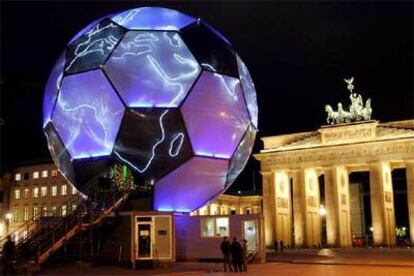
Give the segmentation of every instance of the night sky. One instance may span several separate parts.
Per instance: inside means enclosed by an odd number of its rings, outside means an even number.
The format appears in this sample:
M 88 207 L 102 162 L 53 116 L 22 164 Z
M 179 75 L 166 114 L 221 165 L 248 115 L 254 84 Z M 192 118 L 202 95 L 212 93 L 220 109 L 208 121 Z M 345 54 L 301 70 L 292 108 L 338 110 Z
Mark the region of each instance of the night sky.
M 42 94 L 49 72 L 56 59 L 72 36 L 89 23 L 106 14 L 125 9 L 151 5 L 169 7 L 204 19 L 221 31 L 232 43 L 249 68 L 256 86 L 259 106 L 259 137 L 264 136 L 315 130 L 325 123 L 324 104 L 336 105 L 339 100 L 348 105 L 348 92 L 342 78 L 355 76 L 355 91 L 362 94 L 364 98 L 372 97 L 373 118 L 383 122 L 388 121 L 414 118 L 413 101 L 413 2 L 259 2 L 142 2 L 138 1 L 128 2 L 32 2 L 1 2 L 1 116 L 4 120 L 1 130 L 1 167 L 3 171 L 23 161 L 48 159 L 49 155 L 42 129 Z M 258 163 L 250 159 L 248 166 L 233 186 L 233 190 L 252 188 L 252 172 L 256 171 L 257 180 Z M 262 145 L 258 138 L 253 152 L 258 152 Z

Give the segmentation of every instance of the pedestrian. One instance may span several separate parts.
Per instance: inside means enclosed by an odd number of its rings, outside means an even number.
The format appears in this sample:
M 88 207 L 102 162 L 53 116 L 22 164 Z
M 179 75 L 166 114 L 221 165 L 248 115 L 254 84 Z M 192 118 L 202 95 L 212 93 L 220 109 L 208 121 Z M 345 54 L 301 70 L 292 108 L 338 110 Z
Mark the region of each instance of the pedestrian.
M 221 243 L 220 247 L 223 257 L 224 272 L 228 272 L 226 271 L 232 272 L 231 257 L 231 253 L 230 249 L 231 245 L 230 242 L 227 237 L 224 237 L 222 242 Z
M 242 248 L 236 237 L 234 237 L 230 248 L 232 256 L 232 260 L 233 264 L 234 272 L 241 272 L 242 270 Z
M 282 239 L 280 242 L 280 252 L 283 252 L 284 248 L 284 243 Z
M 274 246 L 275 253 L 277 253 L 278 249 L 278 242 L 276 239 L 273 244 Z
M 14 259 L 15 244 L 11 239 L 9 235 L 3 247 L 2 253 L 3 251 L 3 255 L 2 259 L 4 267 L 3 266 L 4 272 L 3 270 L 3 275 L 14 275 L 13 263 Z
M 247 272 L 247 241 L 248 240 L 244 239 L 243 238 L 241 246 L 242 248 L 242 261 L 243 271 L 246 272 Z

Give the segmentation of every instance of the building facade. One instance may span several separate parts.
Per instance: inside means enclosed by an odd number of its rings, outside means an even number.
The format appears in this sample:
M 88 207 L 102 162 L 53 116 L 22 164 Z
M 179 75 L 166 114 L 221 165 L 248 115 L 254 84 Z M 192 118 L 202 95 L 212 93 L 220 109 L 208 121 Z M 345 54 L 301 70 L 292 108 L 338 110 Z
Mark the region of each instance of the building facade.
M 78 192 L 59 172 L 53 163 L 40 164 L 16 167 L 11 172 L 7 173 L 3 176 L 3 181 L 7 182 L 5 190 L 3 194 L 3 198 L 7 198 L 7 202 L 1 210 L 2 212 L 1 217 L 5 218 L 7 227 L 3 230 L 7 234 L 12 232 L 27 222 L 32 222 L 41 217 L 49 217 L 64 216 L 77 207 L 77 203 L 80 199 Z M 12 237 L 18 239 L 22 237 Z
M 193 215 L 225 215 L 236 214 L 240 215 L 245 214 L 262 214 L 262 195 L 239 195 L 221 194 L 215 199 L 210 203 L 195 211 L 190 214 Z
M 414 120 L 387 122 L 368 121 L 325 126 L 315 131 L 261 138 L 265 148 L 253 156 L 260 162 L 263 179 L 263 210 L 266 245 L 271 245 L 274 240 L 283 240 L 286 245 L 311 247 L 321 245 L 323 230 L 326 229 L 326 241 L 328 245 L 346 247 L 352 245 L 351 202 L 349 176 L 351 172 L 369 172 L 370 204 L 371 211 L 373 244 L 378 246 L 383 245 L 391 246 L 396 244 L 394 198 L 391 172 L 395 169 L 405 169 L 407 182 L 407 194 L 410 234 L 411 242 L 414 242 Z M 324 176 L 324 192 L 325 206 L 321 206 L 319 177 Z

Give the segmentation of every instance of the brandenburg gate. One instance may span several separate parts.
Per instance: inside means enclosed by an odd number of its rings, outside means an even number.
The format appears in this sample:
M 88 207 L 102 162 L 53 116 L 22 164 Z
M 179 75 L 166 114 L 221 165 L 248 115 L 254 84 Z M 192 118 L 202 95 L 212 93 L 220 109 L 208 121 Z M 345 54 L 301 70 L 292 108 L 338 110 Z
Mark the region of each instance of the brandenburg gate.
M 319 176 L 324 175 L 326 215 L 326 239 L 329 246 L 347 247 L 352 245 L 350 206 L 350 191 L 349 174 L 353 172 L 369 172 L 373 242 L 375 246 L 385 245 L 390 246 L 395 245 L 395 218 L 393 190 L 391 173 L 394 168 L 406 168 L 408 205 L 411 241 L 414 242 L 414 120 L 381 123 L 370 119 L 370 115 L 363 114 L 362 98 L 351 90 L 351 103 L 350 112 L 344 111 L 345 118 L 336 118 L 332 114 L 333 110 L 327 107 L 329 125 L 323 126 L 315 131 L 267 137 L 262 138 L 264 149 L 253 156 L 260 162 L 263 179 L 263 210 L 265 233 L 265 242 L 267 246 L 272 245 L 275 240 L 281 240 L 287 245 L 310 247 L 321 245 L 321 228 Z M 361 115 L 360 120 L 352 120 L 346 116 L 352 116 L 354 107 L 354 114 Z M 338 104 L 338 114 L 342 106 Z

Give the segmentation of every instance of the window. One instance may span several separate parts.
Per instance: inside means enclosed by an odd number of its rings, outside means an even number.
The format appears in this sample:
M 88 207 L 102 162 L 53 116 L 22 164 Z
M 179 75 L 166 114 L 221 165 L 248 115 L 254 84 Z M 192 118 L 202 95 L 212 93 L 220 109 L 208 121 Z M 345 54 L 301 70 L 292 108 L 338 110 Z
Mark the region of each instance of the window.
M 202 237 L 214 237 L 214 223 L 215 219 L 213 218 L 203 218 L 202 220 L 201 218 L 202 228 Z
M 51 215 L 55 216 L 56 214 L 57 207 L 54 205 L 52 207 L 52 212 L 53 214 Z
M 33 173 L 33 179 L 38 179 L 39 177 L 39 173 L 40 172 L 36 171 L 34 172 Z
M 34 206 L 33 209 L 33 219 L 37 219 L 39 214 L 39 208 L 36 206 Z
M 44 178 L 48 177 L 48 171 L 47 170 L 43 170 L 42 173 L 42 178 Z
M 75 211 L 77 209 L 77 205 L 76 204 L 72 204 L 72 211 Z
M 61 214 L 62 216 L 66 216 L 67 212 L 67 206 L 66 205 L 62 205 L 61 210 Z
M 215 218 L 203 218 L 200 220 L 201 224 L 201 236 L 204 237 L 220 237 L 229 236 L 229 218 L 227 217 L 219 217 Z
M 16 173 L 14 178 L 16 182 L 17 181 L 20 181 L 21 179 L 21 174 L 20 173 Z
M 24 207 L 24 221 L 28 221 L 29 219 L 29 211 L 28 207 Z
M 67 185 L 62 185 L 61 188 L 61 195 L 63 196 L 67 195 Z
M 51 176 L 55 177 L 58 176 L 58 170 L 55 169 L 51 171 Z
M 48 216 L 47 209 L 47 207 L 45 206 L 42 207 L 42 212 L 41 216 Z
M 52 196 L 53 197 L 57 196 L 57 186 L 52 186 L 51 190 L 52 188 L 51 192 Z
M 77 191 L 75 187 L 72 187 L 72 195 L 74 195 L 78 192 Z
M 41 197 L 46 197 L 47 195 L 47 188 L 48 187 L 44 186 L 42 187 L 41 188 Z
M 38 198 L 39 194 L 39 189 L 40 188 L 36 187 L 34 188 L 33 189 L 33 198 Z
M 15 199 L 20 199 L 21 195 L 20 194 L 20 189 L 15 189 L 14 194 Z
M 14 208 L 13 213 L 13 221 L 15 222 L 19 222 L 19 210 L 18 208 Z
M 29 198 L 29 188 L 25 188 L 24 191 L 24 197 L 25 199 Z
M 24 173 L 24 180 L 29 180 L 29 173 Z

